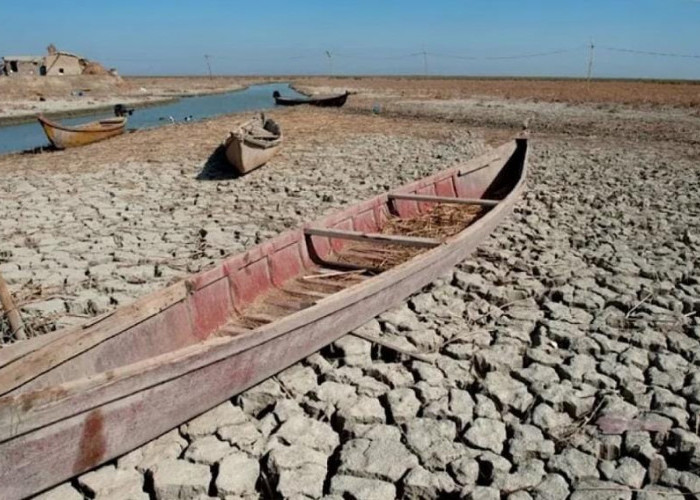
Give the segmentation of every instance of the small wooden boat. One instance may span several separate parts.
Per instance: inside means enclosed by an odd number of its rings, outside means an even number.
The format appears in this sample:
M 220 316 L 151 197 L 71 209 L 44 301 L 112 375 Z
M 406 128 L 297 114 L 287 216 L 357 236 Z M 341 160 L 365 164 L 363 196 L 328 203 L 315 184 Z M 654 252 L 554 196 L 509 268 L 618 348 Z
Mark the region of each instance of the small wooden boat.
M 244 123 L 231 133 L 224 144 L 226 156 L 228 160 L 240 174 L 244 174 L 268 162 L 280 149 L 283 140 L 281 130 L 277 123 L 261 114 L 261 115 Z
M 40 115 L 38 120 L 51 144 L 58 149 L 62 149 L 80 146 L 106 139 L 123 133 L 128 119 L 124 116 L 104 119 L 75 126 L 69 126 L 60 124 L 52 121 Z
M 316 96 L 305 98 L 290 98 L 282 97 L 278 91 L 274 91 L 273 96 L 277 105 L 292 106 L 304 104 L 308 104 L 321 107 L 342 107 L 351 93 L 347 91 L 343 94 L 327 96 Z
M 403 300 L 462 261 L 506 217 L 524 189 L 527 167 L 527 139 L 517 139 L 470 161 L 360 203 L 262 243 L 209 269 L 80 326 L 54 332 L 0 349 L 0 489 L 4 500 L 11 500 L 34 494 L 130 451 L 301 360 Z

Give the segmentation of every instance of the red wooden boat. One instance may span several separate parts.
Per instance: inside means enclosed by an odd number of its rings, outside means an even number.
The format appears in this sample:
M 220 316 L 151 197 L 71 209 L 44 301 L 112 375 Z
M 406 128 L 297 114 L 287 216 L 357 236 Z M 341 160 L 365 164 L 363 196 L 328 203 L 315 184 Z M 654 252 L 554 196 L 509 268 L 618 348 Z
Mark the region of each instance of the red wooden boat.
M 279 236 L 192 277 L 75 328 L 61 330 L 0 349 L 0 490 L 5 500 L 24 497 L 43 490 L 123 454 L 164 433 L 297 362 L 402 301 L 465 258 L 509 212 L 523 190 L 527 169 L 527 139 L 517 139 L 473 160 L 366 201 Z

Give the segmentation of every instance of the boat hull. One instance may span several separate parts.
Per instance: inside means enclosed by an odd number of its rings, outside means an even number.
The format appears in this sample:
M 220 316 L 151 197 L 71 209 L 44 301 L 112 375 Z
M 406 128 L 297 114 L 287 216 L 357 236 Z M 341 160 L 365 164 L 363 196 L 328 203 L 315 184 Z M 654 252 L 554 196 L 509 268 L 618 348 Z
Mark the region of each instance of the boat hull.
M 81 146 L 113 137 L 124 133 L 127 121 L 125 117 L 93 122 L 75 127 L 65 126 L 54 122 L 40 116 L 38 120 L 51 144 L 58 149 L 62 149 Z
M 129 451 L 260 382 L 331 343 L 391 307 L 440 276 L 468 256 L 509 213 L 524 188 L 527 146 L 521 143 L 513 150 L 521 169 L 508 187 L 508 194 L 494 208 L 449 241 L 363 283 L 329 296 L 312 306 L 237 337 L 206 336 L 221 327 L 230 311 L 260 298 L 241 285 L 283 284 L 295 271 L 293 261 L 303 268 L 313 256 L 303 252 L 310 239 L 303 228 L 284 234 L 241 255 L 230 258 L 220 266 L 156 294 L 146 306 L 109 317 L 92 329 L 103 333 L 128 318 L 134 325 L 118 336 L 99 339 L 102 347 L 113 341 L 129 345 L 129 334 L 144 336 L 148 332 L 141 326 L 158 317 L 160 331 L 171 330 L 174 337 L 182 324 L 192 325 L 192 335 L 200 340 L 172 352 L 136 361 L 122 368 L 60 384 L 53 382 L 51 370 L 38 371 L 21 386 L 17 376 L 2 379 L 0 405 L 0 487 L 6 499 L 22 498 L 52 486 Z M 400 188 L 395 193 L 443 194 L 451 183 L 463 195 L 483 195 L 495 181 L 493 172 L 481 165 L 487 160 L 475 160 L 468 169 L 454 169 Z M 75 332 L 54 332 L 48 340 L 39 338 L 0 356 L 0 374 L 16 361 L 30 366 L 44 350 L 52 359 L 61 354 L 61 349 L 75 343 Z M 315 227 L 340 228 L 359 225 L 388 202 L 386 193 L 316 222 Z M 421 209 L 419 203 L 408 201 L 399 203 L 398 210 L 408 213 Z M 89 328 L 78 332 L 81 344 L 91 340 Z M 72 379 L 69 370 L 53 375 L 54 379 Z M 320 251 L 324 239 L 312 236 Z
M 243 141 L 232 141 L 230 145 L 226 147 L 226 156 L 228 160 L 234 167 L 238 173 L 245 174 L 269 162 L 277 153 L 282 144 L 269 148 L 260 148 L 254 145 L 250 145 Z
M 245 174 L 265 164 L 273 158 L 278 152 L 282 145 L 282 138 L 281 134 L 277 135 L 274 139 L 267 141 L 257 141 L 248 137 L 245 131 L 245 126 L 254 121 L 245 123 L 235 132 L 231 133 L 229 137 L 224 144 L 226 158 L 239 174 Z M 261 127 L 265 125 L 263 120 L 257 120 Z
M 274 96 L 277 105 L 286 106 L 293 106 L 307 104 L 319 107 L 341 107 L 346 103 L 349 93 L 347 93 L 335 96 L 321 97 L 311 97 L 307 99 L 297 99 Z
M 34 435 L 28 435 L 0 448 L 0 470 L 9 472 L 11 477 L 0 479 L 7 498 L 21 498 L 94 467 L 112 458 L 117 457 L 153 439 L 201 413 L 202 408 L 210 409 L 310 355 L 384 311 L 400 303 L 413 292 L 428 284 L 468 256 L 476 244 L 439 255 L 425 268 L 372 295 L 361 298 L 344 308 L 297 329 L 293 329 L 265 344 L 253 347 L 153 388 L 141 391 L 125 399 L 110 403 L 50 427 Z M 37 476 L 37 471 L 42 471 L 48 477 Z

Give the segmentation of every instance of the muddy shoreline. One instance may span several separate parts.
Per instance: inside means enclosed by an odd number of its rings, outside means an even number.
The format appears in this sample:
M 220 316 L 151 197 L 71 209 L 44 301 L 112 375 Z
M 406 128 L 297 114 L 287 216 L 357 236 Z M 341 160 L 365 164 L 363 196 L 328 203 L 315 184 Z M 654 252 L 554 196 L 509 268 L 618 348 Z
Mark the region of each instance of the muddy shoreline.
M 174 102 L 184 98 L 208 95 L 214 95 L 242 91 L 246 90 L 250 85 L 245 85 L 234 88 L 205 91 L 183 92 L 172 96 L 155 98 L 144 100 L 132 100 L 128 96 L 119 102 L 135 109 L 139 109 L 157 106 Z M 61 119 L 77 117 L 112 111 L 114 106 L 117 102 L 115 103 L 82 107 L 76 107 L 71 109 L 59 111 L 48 111 L 41 114 L 51 119 Z M 28 113 L 26 114 L 7 116 L 0 116 L 0 127 L 33 122 L 36 119 L 37 113 Z
M 64 119 L 109 112 L 111 113 L 115 104 L 106 104 L 89 107 L 77 107 L 69 110 L 41 113 L 45 116 L 51 119 Z M 27 113 L 29 114 L 10 116 L 0 116 L 0 127 L 15 125 L 34 122 L 37 117 L 37 113 Z M 145 101 L 121 102 L 136 109 L 151 107 L 174 102 L 185 96 L 177 96 L 179 97 L 165 98 Z

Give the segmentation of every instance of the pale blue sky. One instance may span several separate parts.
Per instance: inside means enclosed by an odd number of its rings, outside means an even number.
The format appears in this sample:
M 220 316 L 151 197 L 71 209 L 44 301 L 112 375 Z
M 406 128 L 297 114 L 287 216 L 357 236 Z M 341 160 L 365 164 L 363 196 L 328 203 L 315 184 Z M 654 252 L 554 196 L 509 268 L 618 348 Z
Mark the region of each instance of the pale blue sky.
M 325 50 L 331 51 L 334 74 L 423 74 L 426 62 L 420 53 L 426 50 L 429 74 L 545 76 L 585 76 L 590 38 L 595 42 L 594 76 L 608 77 L 700 78 L 700 58 L 663 57 L 611 51 L 609 47 L 700 56 L 700 0 L 592 0 L 586 1 L 544 0 L 435 0 L 317 1 L 285 2 L 280 0 L 248 1 L 199 0 L 121 0 L 117 2 L 66 0 L 0 0 L 0 54 L 42 54 L 49 43 L 118 68 L 122 74 L 204 74 L 207 70 L 203 54 L 210 54 L 212 68 L 215 74 L 317 74 L 331 71 Z M 502 56 L 525 55 L 560 50 L 569 52 L 529 58 L 493 59 Z

